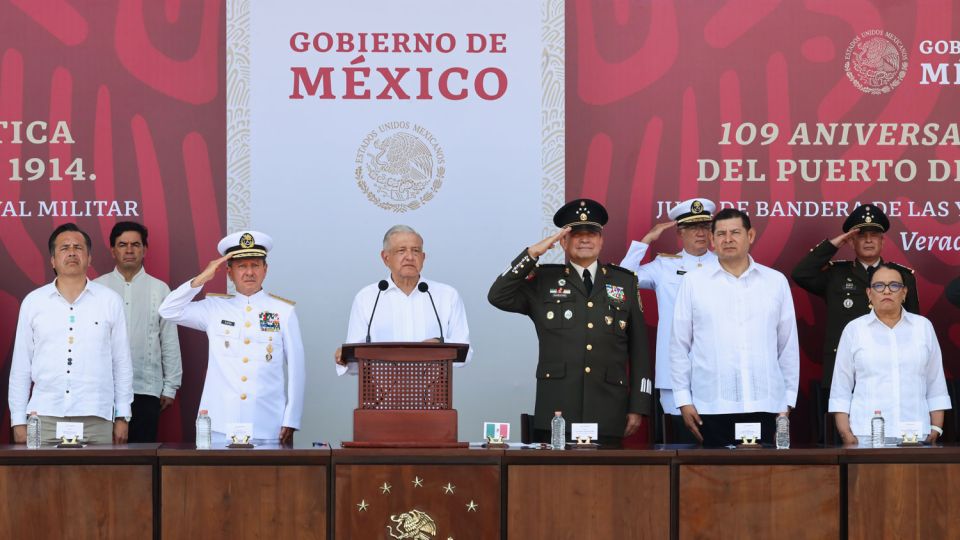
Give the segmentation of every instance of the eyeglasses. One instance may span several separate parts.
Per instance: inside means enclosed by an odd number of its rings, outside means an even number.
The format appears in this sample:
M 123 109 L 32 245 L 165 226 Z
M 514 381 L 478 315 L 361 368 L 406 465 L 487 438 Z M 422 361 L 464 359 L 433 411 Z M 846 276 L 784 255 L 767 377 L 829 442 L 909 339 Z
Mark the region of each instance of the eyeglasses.
M 904 284 L 900 282 L 893 281 L 888 283 L 880 282 L 871 283 L 870 287 L 874 292 L 878 293 L 882 293 L 888 288 L 892 293 L 896 293 L 904 288 Z

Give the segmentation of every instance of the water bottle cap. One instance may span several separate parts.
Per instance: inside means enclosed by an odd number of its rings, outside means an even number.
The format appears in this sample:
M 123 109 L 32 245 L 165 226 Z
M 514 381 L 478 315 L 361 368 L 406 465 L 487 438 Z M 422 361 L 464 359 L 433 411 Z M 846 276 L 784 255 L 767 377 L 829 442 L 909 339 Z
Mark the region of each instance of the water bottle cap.
M 556 417 L 558 417 L 562 415 L 562 411 L 555 411 L 555 413 L 554 413 Z
M 205 410 L 200 410 L 199 413 L 201 415 L 206 415 L 208 414 L 208 410 L 207 410 L 203 409 Z

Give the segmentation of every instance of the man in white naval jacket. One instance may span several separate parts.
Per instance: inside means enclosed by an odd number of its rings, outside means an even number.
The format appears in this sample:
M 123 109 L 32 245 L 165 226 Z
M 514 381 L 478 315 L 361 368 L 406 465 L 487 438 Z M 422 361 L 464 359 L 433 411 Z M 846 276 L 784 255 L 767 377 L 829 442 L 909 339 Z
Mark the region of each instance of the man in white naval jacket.
M 666 443 L 690 443 L 695 441 L 683 425 L 679 410 L 674 403 L 669 351 L 675 300 L 681 284 L 686 274 L 717 261 L 717 256 L 709 250 L 710 226 L 717 206 L 706 198 L 694 198 L 678 204 L 668 211 L 669 221 L 657 224 L 639 241 L 633 241 L 620 265 L 637 273 L 639 288 L 655 290 L 659 317 L 657 325 L 655 387 L 659 392 L 661 406 L 667 416 L 664 437 Z M 683 249 L 677 253 L 661 253 L 649 263 L 641 264 L 651 244 L 657 241 L 665 230 L 674 226 Z
M 253 423 L 253 438 L 262 442 L 292 443 L 293 432 L 299 428 L 302 414 L 305 375 L 304 352 L 298 320 L 291 301 L 267 293 L 261 288 L 267 272 L 266 256 L 273 243 L 268 235 L 255 231 L 241 231 L 225 237 L 217 246 L 222 257 L 213 261 L 197 276 L 170 293 L 158 310 L 161 316 L 178 324 L 206 332 L 209 340 L 209 359 L 200 408 L 209 411 L 215 440 L 225 439 L 228 423 Z M 212 279 L 224 262 L 237 295 L 207 294 L 203 301 L 192 301 L 206 283 Z

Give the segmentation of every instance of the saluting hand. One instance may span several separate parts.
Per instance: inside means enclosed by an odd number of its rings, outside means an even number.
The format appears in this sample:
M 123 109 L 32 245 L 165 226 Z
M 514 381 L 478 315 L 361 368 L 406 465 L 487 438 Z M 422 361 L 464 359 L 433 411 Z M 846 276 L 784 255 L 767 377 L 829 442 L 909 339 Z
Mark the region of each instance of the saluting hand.
M 339 347 L 335 349 L 334 356 L 335 363 L 339 365 L 344 366 L 346 365 L 346 363 L 342 358 L 342 349 Z
M 527 251 L 530 257 L 537 258 L 548 251 L 549 249 L 553 248 L 556 243 L 570 232 L 570 227 L 564 227 L 554 234 L 529 247 Z
M 694 405 L 690 405 L 685 405 L 680 408 L 684 423 L 687 428 L 696 438 L 701 443 L 703 443 L 703 437 L 698 427 L 704 425 Z
M 668 229 L 676 226 L 676 222 L 672 220 L 660 223 L 658 223 L 641 239 L 641 242 L 649 245 L 658 240 L 663 232 Z
M 845 245 L 851 240 L 853 236 L 857 234 L 857 230 L 853 229 L 830 240 L 830 241 L 835 247 L 840 248 Z
M 191 281 L 191 287 L 200 287 L 212 279 L 216 274 L 221 265 L 231 258 L 229 254 L 210 262 L 204 270 Z

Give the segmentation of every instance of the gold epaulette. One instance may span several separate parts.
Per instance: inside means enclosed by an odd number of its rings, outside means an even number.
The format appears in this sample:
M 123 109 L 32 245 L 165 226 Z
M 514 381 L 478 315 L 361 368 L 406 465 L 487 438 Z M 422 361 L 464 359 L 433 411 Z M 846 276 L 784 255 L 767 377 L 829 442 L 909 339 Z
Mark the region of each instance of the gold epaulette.
M 228 298 L 232 298 L 236 295 L 231 294 L 217 293 L 206 293 L 206 297 Z
M 269 296 L 273 298 L 286 303 L 292 306 L 296 304 L 296 302 L 289 299 L 284 298 L 271 293 L 268 293 Z
M 681 259 L 682 257 L 681 255 L 670 253 L 658 253 L 657 256 L 660 257 L 677 259 Z

